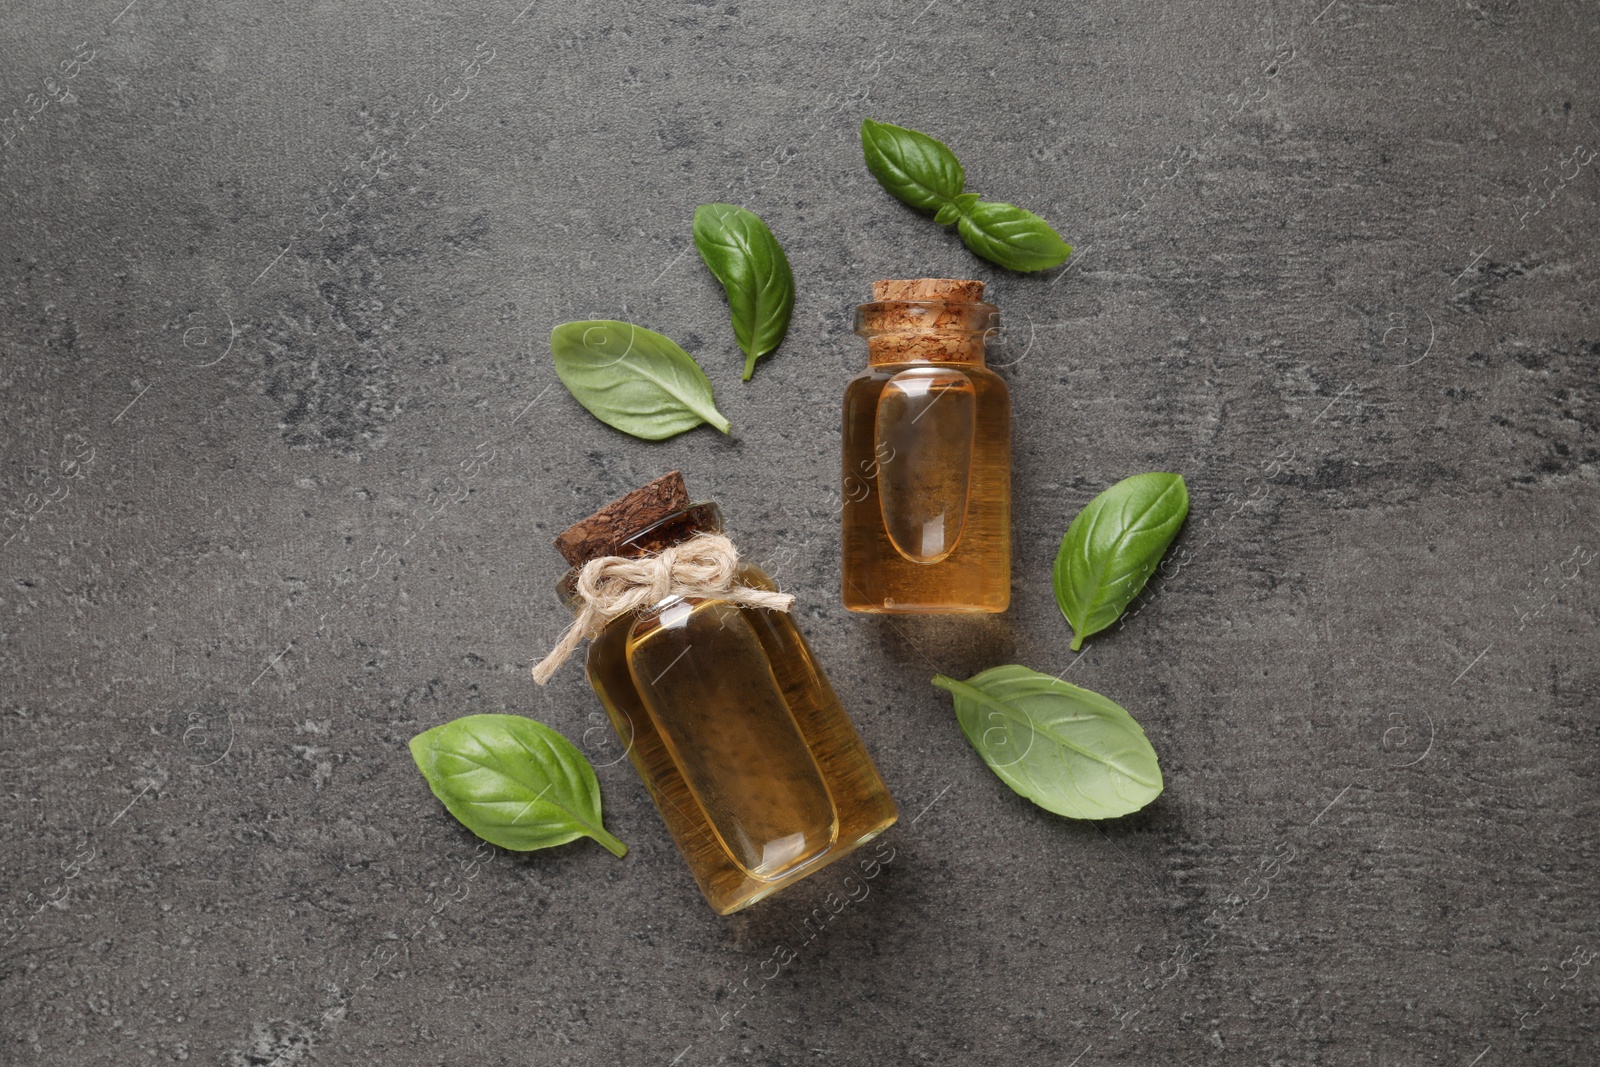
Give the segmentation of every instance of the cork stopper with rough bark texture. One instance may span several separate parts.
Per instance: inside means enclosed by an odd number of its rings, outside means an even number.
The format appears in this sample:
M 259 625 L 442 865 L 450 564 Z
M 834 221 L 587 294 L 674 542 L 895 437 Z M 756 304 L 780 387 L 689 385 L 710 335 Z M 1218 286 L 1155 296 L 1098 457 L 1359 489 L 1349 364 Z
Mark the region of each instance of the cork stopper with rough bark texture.
M 982 300 L 985 283 L 977 280 L 924 278 L 904 280 L 880 280 L 873 283 L 873 301 L 931 301 L 976 302 Z
M 976 280 L 927 278 L 875 281 L 872 287 L 874 302 L 858 307 L 856 332 L 868 338 L 869 363 L 876 364 L 919 361 L 983 363 L 985 334 L 999 324 L 997 309 L 982 301 L 984 282 Z
M 680 471 L 674 470 L 606 505 L 590 516 L 572 525 L 555 538 L 554 545 L 572 567 L 580 567 L 590 559 L 609 553 L 620 537 L 650 525 L 689 507 L 691 503 Z

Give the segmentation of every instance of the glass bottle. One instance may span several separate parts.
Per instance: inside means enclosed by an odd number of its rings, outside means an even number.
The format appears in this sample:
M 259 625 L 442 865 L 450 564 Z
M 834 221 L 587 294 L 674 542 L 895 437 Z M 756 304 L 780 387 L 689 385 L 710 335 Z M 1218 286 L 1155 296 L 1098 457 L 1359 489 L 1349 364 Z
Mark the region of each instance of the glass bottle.
M 874 282 L 874 301 L 857 308 L 856 332 L 868 340 L 868 366 L 846 388 L 843 417 L 842 588 L 844 603 L 852 611 L 875 613 L 976 613 L 1005 611 L 1010 595 L 1010 400 L 1005 382 L 985 366 L 985 335 L 998 326 L 998 309 L 982 301 L 983 282 L 943 279 Z
M 893 825 L 898 812 L 861 740 L 789 613 L 722 600 L 670 596 L 646 610 L 612 619 L 587 648 L 587 676 L 705 896 L 719 915 L 738 911 L 844 856 Z M 674 472 L 626 496 L 564 533 L 555 543 L 573 566 L 559 588 L 571 604 L 578 569 L 601 554 L 640 558 L 704 532 L 722 532 L 721 514 L 716 503 L 690 504 L 680 474 Z M 741 562 L 737 582 L 771 591 L 777 587 L 760 568 Z

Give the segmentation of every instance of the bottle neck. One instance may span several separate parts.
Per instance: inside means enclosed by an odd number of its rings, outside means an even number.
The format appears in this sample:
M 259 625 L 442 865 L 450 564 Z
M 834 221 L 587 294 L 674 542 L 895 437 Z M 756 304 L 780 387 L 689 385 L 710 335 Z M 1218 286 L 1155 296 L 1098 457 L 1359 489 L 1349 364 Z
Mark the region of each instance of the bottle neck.
M 998 310 L 993 306 L 979 301 L 891 300 L 859 305 L 856 314 L 856 333 L 867 339 L 869 365 L 924 362 L 984 365 L 986 337 L 999 326 Z

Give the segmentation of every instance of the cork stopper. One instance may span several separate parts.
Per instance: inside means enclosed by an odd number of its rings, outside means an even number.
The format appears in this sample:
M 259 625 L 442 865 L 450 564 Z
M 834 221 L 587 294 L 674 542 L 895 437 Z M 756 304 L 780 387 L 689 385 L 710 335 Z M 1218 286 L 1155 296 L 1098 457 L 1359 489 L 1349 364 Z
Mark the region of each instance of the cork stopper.
M 959 279 L 924 278 L 874 281 L 872 289 L 874 302 L 857 307 L 856 332 L 868 339 L 869 363 L 930 362 L 983 363 L 985 335 L 998 325 L 998 309 L 982 301 L 984 281 Z
M 874 302 L 895 301 L 924 301 L 977 302 L 982 300 L 985 283 L 978 280 L 923 278 L 904 280 L 880 280 L 873 283 L 872 289 Z
M 674 470 L 606 505 L 590 516 L 572 525 L 555 538 L 554 545 L 572 567 L 580 567 L 590 559 L 609 553 L 620 538 L 630 532 L 641 529 L 689 507 L 691 503 L 680 471 Z

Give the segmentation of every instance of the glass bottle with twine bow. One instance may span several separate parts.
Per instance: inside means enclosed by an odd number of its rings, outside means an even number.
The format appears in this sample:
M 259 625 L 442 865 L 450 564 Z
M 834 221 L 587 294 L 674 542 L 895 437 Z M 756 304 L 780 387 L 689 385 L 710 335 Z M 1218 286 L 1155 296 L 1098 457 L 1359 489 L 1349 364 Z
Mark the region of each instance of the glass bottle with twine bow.
M 577 617 L 533 675 L 543 685 L 587 637 L 587 677 L 706 897 L 720 915 L 738 910 L 817 870 L 877 836 L 897 819 L 896 808 L 862 742 L 788 612 L 791 602 L 759 568 L 740 561 L 715 503 L 691 504 L 680 473 L 675 471 L 619 499 L 562 533 L 554 542 L 572 567 L 558 587 Z

